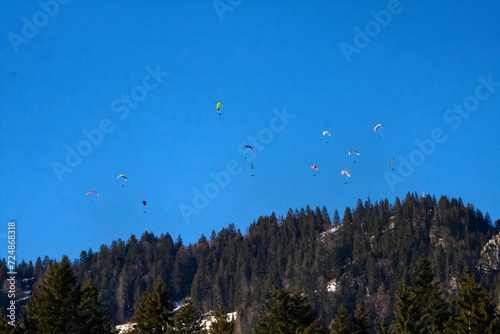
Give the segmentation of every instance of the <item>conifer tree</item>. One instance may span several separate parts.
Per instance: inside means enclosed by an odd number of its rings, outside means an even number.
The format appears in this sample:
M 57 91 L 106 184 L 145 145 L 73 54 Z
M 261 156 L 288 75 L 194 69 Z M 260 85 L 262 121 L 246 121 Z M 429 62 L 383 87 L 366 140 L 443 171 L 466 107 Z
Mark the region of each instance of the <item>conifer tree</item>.
M 209 331 L 210 334 L 232 334 L 234 329 L 234 319 L 228 320 L 227 314 L 223 311 L 222 305 L 219 305 L 219 306 L 215 312 L 214 316 L 215 320 L 211 323 Z
M 369 334 L 369 331 L 368 316 L 365 312 L 363 308 L 363 305 L 359 302 L 358 301 L 357 306 L 354 315 L 353 320 L 355 328 L 354 329 L 352 333 L 353 334 Z
M 493 302 L 484 289 L 479 285 L 474 276 L 466 266 L 463 276 L 460 281 L 458 293 L 458 298 L 455 303 L 459 310 L 459 314 L 456 318 L 457 333 L 482 333 L 486 334 L 493 333 L 500 333 L 500 319 Z
M 306 300 L 306 297 L 299 295 L 292 295 L 288 289 L 280 289 L 274 288 L 271 292 L 271 297 L 264 302 L 264 309 L 256 321 L 256 325 L 253 329 L 253 334 L 274 334 L 304 332 L 310 327 L 320 328 L 319 322 L 316 318 L 316 314 Z
M 456 316 L 454 315 L 452 315 L 445 324 L 443 333 L 446 334 L 456 334 L 460 333 L 458 321 Z
M 205 333 L 202 324 L 201 319 L 201 315 L 196 311 L 195 306 L 193 301 L 190 297 L 186 297 L 183 301 L 181 306 L 175 313 L 173 317 L 173 329 L 172 333 L 179 334 L 198 334 Z
M 4 334 L 2 333 L 8 334 L 13 333 L 14 327 L 8 324 L 7 320 L 4 316 L 2 312 L 0 312 L 0 333 Z
M 444 325 L 451 315 L 448 304 L 442 297 L 439 287 L 431 268 L 430 263 L 427 259 L 420 259 L 417 264 L 418 269 L 413 280 L 413 287 L 407 287 L 404 283 L 396 296 L 397 297 L 395 314 L 396 318 L 396 329 L 398 333 L 442 333 L 444 329 Z
M 331 334 L 352 334 L 356 328 L 353 317 L 349 314 L 348 314 L 343 306 L 340 306 L 338 313 L 332 321 L 329 328 Z
M 426 259 L 420 259 L 417 264 L 418 268 L 417 272 L 413 281 L 413 286 L 411 298 L 416 313 L 416 328 L 421 333 L 441 333 L 444 329 L 444 325 L 451 315 L 448 304 L 441 295 L 441 291 L 437 282 L 434 282 L 435 276 L 431 268 L 430 262 Z
M 158 334 L 169 333 L 169 329 L 173 324 L 172 318 L 173 318 L 174 303 L 170 299 L 170 293 L 165 290 L 163 281 L 160 277 L 155 284 L 154 291 L 146 290 L 143 295 L 134 315 L 133 319 L 137 324 L 134 328 L 134 332 L 140 334 L 148 334 L 153 333 Z
M 376 329 L 376 334 L 393 334 L 393 333 L 386 325 L 385 321 L 384 319 Z
M 396 294 L 395 316 L 396 320 L 396 332 L 399 334 L 410 334 L 415 333 L 415 320 L 414 305 L 412 305 L 410 288 L 403 282 L 399 290 Z
M 114 324 L 108 313 L 107 309 L 102 306 L 97 289 L 91 279 L 88 279 L 83 285 L 81 289 L 81 298 L 78 310 L 78 312 L 80 319 L 80 333 L 104 334 L 109 333 L 114 333 Z
M 61 263 L 54 263 L 49 269 L 42 283 L 38 288 L 39 292 L 30 299 L 26 306 L 27 313 L 23 317 L 23 325 L 28 333 L 33 333 L 48 334 L 72 332 L 78 330 L 79 320 L 78 307 L 80 300 L 81 294 L 67 256 L 63 256 Z

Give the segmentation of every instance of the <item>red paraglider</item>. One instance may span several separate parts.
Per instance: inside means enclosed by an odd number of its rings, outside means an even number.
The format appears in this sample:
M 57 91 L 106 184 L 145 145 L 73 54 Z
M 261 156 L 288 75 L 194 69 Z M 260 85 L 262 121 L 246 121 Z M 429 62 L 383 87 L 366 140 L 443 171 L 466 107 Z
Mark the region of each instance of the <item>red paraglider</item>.
M 318 168 L 317 165 L 313 165 L 315 164 L 311 165 L 311 169 L 315 169 L 317 172 Z M 314 173 L 313 176 L 316 176 L 316 173 Z
M 251 147 L 253 146 L 245 145 L 244 145 L 240 148 L 244 149 L 242 148 L 249 148 L 253 150 L 255 152 L 256 151 L 255 148 Z
M 87 197 L 88 195 L 93 193 L 97 195 L 98 196 L 100 196 L 98 192 L 94 191 L 88 191 L 86 194 Z M 91 200 L 91 203 L 93 203 L 93 200 Z

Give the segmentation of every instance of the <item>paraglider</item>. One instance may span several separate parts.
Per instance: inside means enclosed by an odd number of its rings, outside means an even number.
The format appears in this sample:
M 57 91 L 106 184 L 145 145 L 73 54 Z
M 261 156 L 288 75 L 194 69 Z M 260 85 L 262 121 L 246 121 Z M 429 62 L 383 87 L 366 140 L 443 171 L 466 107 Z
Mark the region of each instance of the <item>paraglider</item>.
M 379 124 L 375 126 L 374 131 L 376 134 L 377 132 L 380 127 L 384 127 L 383 126 L 382 124 Z M 381 134 L 378 135 L 381 136 Z
M 218 102 L 216 108 L 219 115 L 221 115 L 220 109 L 221 107 L 221 102 Z
M 317 165 L 313 165 L 315 164 L 311 165 L 311 169 L 315 169 L 317 171 L 318 169 Z M 315 173 L 312 175 L 314 176 L 317 174 Z
M 323 134 L 323 136 L 327 136 L 325 135 L 331 136 L 330 132 L 328 131 L 324 131 Z M 326 141 L 327 144 L 329 141 Z
M 350 176 L 350 175 L 348 171 L 346 170 L 342 170 L 341 174 L 346 174 L 349 178 Z M 347 181 L 344 183 L 347 184 Z
M 143 201 L 143 206 L 146 206 L 146 201 Z M 144 213 L 148 212 L 146 211 L 142 212 Z
M 388 165 L 389 167 L 390 168 L 392 164 L 395 159 L 393 158 L 392 157 L 389 161 Z M 395 168 L 391 169 L 394 170 L 394 169 Z
M 94 193 L 98 196 L 100 196 L 98 192 L 94 191 L 89 191 L 86 193 L 86 197 L 87 196 L 92 193 Z M 90 202 L 93 203 L 93 200 Z
M 355 150 L 352 150 L 348 152 L 350 154 L 348 155 L 355 154 L 359 156 L 359 152 Z M 354 160 L 354 163 L 356 163 L 356 160 Z
M 127 181 L 127 176 L 123 174 L 121 174 L 116 178 L 119 179 L 121 178 L 125 181 Z M 122 182 L 122 187 L 124 187 L 124 185 Z
M 251 146 L 247 145 L 243 145 L 241 148 L 241 149 L 248 148 L 252 150 L 254 151 L 252 152 L 256 152 L 256 150 Z M 245 159 L 247 159 L 247 156 L 245 156 Z
M 255 153 L 255 149 L 251 146 L 247 145 L 244 145 L 240 148 L 244 149 L 242 148 L 249 148 L 253 150 Z

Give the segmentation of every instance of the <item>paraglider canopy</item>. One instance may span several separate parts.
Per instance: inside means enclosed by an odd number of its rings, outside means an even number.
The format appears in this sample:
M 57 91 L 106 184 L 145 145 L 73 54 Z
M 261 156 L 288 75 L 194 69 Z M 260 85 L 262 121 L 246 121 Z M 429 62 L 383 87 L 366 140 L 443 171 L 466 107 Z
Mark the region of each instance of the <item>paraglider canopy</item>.
M 127 181 L 127 176 L 123 174 L 121 174 L 116 178 L 119 179 L 121 178 L 125 181 Z M 124 182 L 122 182 L 122 187 L 124 187 Z
M 221 102 L 217 103 L 217 104 L 216 108 L 218 113 L 220 114 L 218 115 L 222 114 L 220 112 L 221 105 Z
M 349 150 L 349 155 L 351 155 L 353 153 L 359 156 L 359 152 L 355 150 L 351 150 L 350 152 Z
M 323 134 L 323 136 L 327 136 L 326 135 L 330 136 L 331 135 L 329 131 L 324 131 Z M 325 142 L 328 143 L 328 141 Z
M 346 170 L 342 170 L 341 174 L 346 174 L 349 178 L 350 176 L 350 175 L 348 171 Z
M 249 148 L 253 150 L 255 153 L 255 149 L 251 146 L 247 145 L 244 145 L 240 148 L 244 149 L 242 148 Z
M 143 205 L 146 206 L 146 201 L 143 201 Z
M 92 193 L 94 193 L 98 196 L 100 196 L 98 192 L 94 191 L 89 191 L 86 193 L 86 197 L 87 196 Z M 93 200 L 90 202 L 93 203 Z
M 379 124 L 375 126 L 374 131 L 374 132 L 378 132 L 377 131 L 380 127 L 384 127 L 383 126 L 382 124 Z
M 315 170 L 319 170 L 318 169 L 317 165 L 313 165 L 315 164 L 311 165 L 311 168 L 314 168 Z
M 392 165 L 392 164 L 395 159 L 393 158 L 390 159 L 388 165 L 390 169 Z M 391 169 L 394 170 L 394 169 L 395 168 Z

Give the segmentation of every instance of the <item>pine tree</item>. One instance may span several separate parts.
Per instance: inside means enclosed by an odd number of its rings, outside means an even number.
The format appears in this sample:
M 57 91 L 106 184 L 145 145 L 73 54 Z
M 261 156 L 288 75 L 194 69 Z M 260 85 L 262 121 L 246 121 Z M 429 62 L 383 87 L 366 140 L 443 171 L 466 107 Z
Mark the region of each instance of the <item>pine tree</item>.
M 321 323 L 318 319 L 311 324 L 305 328 L 304 329 L 300 328 L 296 330 L 295 334 L 327 334 L 328 332 L 324 329 L 322 328 Z
M 376 329 L 376 334 L 393 334 L 393 333 L 386 325 L 385 321 L 384 319 Z
M 332 321 L 329 328 L 331 334 L 350 334 L 354 333 L 356 327 L 355 322 L 352 316 L 346 312 L 345 307 L 341 306 L 338 311 L 338 313 Z
M 99 334 L 114 333 L 114 324 L 108 313 L 107 309 L 102 306 L 98 292 L 93 282 L 89 278 L 83 285 L 81 289 L 81 298 L 78 311 L 80 319 L 80 333 L 86 333 Z
M 26 306 L 27 313 L 23 317 L 23 325 L 27 332 L 32 333 L 48 334 L 72 332 L 78 329 L 79 322 L 78 306 L 81 294 L 74 275 L 68 257 L 64 256 L 61 262 L 53 264 L 49 269 L 42 283 L 38 288 L 39 292 L 30 299 Z
M 256 321 L 256 325 L 253 329 L 253 334 L 274 334 L 304 332 L 309 327 L 313 327 L 320 328 L 319 322 L 316 318 L 316 314 L 306 300 L 306 297 L 299 295 L 292 295 L 288 289 L 280 289 L 274 288 L 271 292 L 271 297 L 264 302 L 264 309 Z
M 181 306 L 175 313 L 173 319 L 173 333 L 178 334 L 198 334 L 205 333 L 202 325 L 200 313 L 196 312 L 195 306 L 193 301 L 190 297 L 186 297 L 183 301 Z
M 355 327 L 352 333 L 355 334 L 369 334 L 369 331 L 368 316 L 365 312 L 361 303 L 359 302 L 358 301 L 357 306 L 354 315 L 353 320 Z
M 442 333 L 444 329 L 444 325 L 451 315 L 448 304 L 443 298 L 437 282 L 434 282 L 435 277 L 430 266 L 430 262 L 426 259 L 420 259 L 417 264 L 418 268 L 413 281 L 413 287 L 407 287 L 404 283 L 396 296 L 397 297 L 395 314 L 396 318 L 396 329 L 398 333 Z
M 412 303 L 416 312 L 416 328 L 421 333 L 441 333 L 444 329 L 444 325 L 451 315 L 448 303 L 442 298 L 442 294 L 438 283 L 434 282 L 435 278 L 434 274 L 431 268 L 430 262 L 426 259 L 420 259 L 417 264 L 418 268 L 417 272 L 413 281 L 413 287 L 411 297 Z
M 411 291 L 409 287 L 403 282 L 399 290 L 396 294 L 395 316 L 396 320 L 396 332 L 399 334 L 411 334 L 416 332 L 415 326 L 414 307 L 411 300 Z
M 444 326 L 445 328 L 443 332 L 445 334 L 456 334 L 461 333 L 459 329 L 459 325 L 457 317 L 454 315 L 452 315 L 445 324 Z
M 211 323 L 209 331 L 210 334 L 232 334 L 234 329 L 234 319 L 228 320 L 227 314 L 223 311 L 222 305 L 219 305 L 219 306 L 215 312 L 214 316 L 215 320 Z
M 158 334 L 169 333 L 168 330 L 173 324 L 172 318 L 173 318 L 174 303 L 170 300 L 170 296 L 169 292 L 165 290 L 163 281 L 160 277 L 155 284 L 154 291 L 146 290 L 143 295 L 134 315 L 133 320 L 138 324 L 134 327 L 135 333 L 142 334 L 148 334 L 153 333 Z
M 8 334 L 13 333 L 14 327 L 9 325 L 6 318 L 4 316 L 2 312 L 0 312 L 0 333 L 3 334 Z
M 481 286 L 479 285 L 474 276 L 466 266 L 463 276 L 460 281 L 458 293 L 458 298 L 455 303 L 459 310 L 459 314 L 456 318 L 457 333 L 482 333 L 487 334 L 500 332 L 500 320 L 494 304 L 491 299 Z

